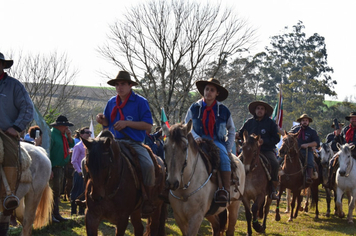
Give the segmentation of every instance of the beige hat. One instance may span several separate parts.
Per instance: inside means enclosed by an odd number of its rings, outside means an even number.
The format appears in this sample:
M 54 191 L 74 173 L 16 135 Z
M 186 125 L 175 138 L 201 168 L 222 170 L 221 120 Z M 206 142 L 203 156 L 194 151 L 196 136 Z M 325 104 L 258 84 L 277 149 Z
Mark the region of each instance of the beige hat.
M 306 114 L 302 114 L 297 120 L 297 122 L 300 122 L 302 119 L 307 118 L 308 118 L 310 123 L 313 122 L 312 118 L 311 118 Z

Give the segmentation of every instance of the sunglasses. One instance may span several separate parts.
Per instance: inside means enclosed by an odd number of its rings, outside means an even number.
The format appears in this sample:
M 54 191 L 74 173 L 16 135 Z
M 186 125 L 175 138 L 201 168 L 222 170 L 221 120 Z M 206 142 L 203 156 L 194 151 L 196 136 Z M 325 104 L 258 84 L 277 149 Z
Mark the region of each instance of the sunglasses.
M 90 131 L 88 131 L 83 133 L 87 134 L 92 134 L 92 132 Z

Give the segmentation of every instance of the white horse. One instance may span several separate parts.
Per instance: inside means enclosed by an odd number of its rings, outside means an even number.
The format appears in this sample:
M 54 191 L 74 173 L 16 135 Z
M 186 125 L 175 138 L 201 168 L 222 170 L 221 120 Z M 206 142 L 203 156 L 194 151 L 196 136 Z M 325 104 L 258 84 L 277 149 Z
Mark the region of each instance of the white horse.
M 228 227 L 226 235 L 234 235 L 235 226 L 238 215 L 240 201 L 238 201 L 244 192 L 245 182 L 245 171 L 242 163 L 236 156 L 232 156 L 237 167 L 236 173 L 239 179 L 239 183 L 235 186 L 230 186 L 230 203 L 226 208 L 217 206 L 214 210 L 210 209 L 217 186 L 211 179 L 212 173 L 208 171 L 204 163 L 204 159 L 198 150 L 198 146 L 190 132 L 192 127 L 192 120 L 187 125 L 179 124 L 175 124 L 168 130 L 167 126 L 163 125 L 163 132 L 167 137 L 164 144 L 165 156 L 165 160 L 168 174 L 166 184 L 170 189 L 169 200 L 174 213 L 174 217 L 181 231 L 184 236 L 194 236 L 198 234 L 199 228 L 205 216 L 212 225 L 213 231 L 213 235 L 219 235 L 224 232 L 226 221 L 228 220 Z M 224 218 L 226 215 L 225 209 L 228 209 L 228 218 Z
M 353 210 L 355 206 L 356 190 L 356 161 L 351 155 L 351 151 L 356 147 L 352 144 L 345 144 L 343 145 L 337 144 L 337 146 L 340 151 L 338 152 L 339 156 L 339 167 L 336 174 L 337 194 L 337 202 L 336 200 L 337 208 L 337 214 L 340 218 L 346 216 L 342 209 L 342 197 L 344 193 L 348 196 L 349 202 L 349 206 L 348 215 L 347 219 L 349 224 L 354 224 L 353 219 Z
M 21 152 L 30 156 L 30 165 L 29 167 L 31 172 L 27 172 L 31 175 L 28 179 L 31 181 L 20 181 L 16 194 L 16 195 L 20 200 L 20 206 L 15 210 L 18 221 L 19 220 L 23 227 L 21 235 L 26 236 L 31 235 L 33 224 L 33 228 L 40 228 L 48 224 L 51 218 L 53 196 L 51 188 L 49 186 L 49 181 L 51 173 L 51 163 L 44 149 L 28 143 L 21 142 Z M 0 143 L 0 148 L 1 150 L 2 143 Z

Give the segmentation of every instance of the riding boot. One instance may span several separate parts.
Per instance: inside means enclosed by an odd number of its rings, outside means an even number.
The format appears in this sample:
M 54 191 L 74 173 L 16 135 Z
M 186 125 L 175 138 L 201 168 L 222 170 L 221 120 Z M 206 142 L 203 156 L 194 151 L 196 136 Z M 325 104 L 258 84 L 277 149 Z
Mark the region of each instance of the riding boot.
M 76 215 L 77 213 L 77 206 L 74 200 L 71 200 L 71 215 Z
M 313 168 L 307 168 L 306 178 L 306 182 L 307 184 L 311 184 L 312 182 L 312 180 Z
M 231 171 L 221 171 L 220 173 L 222 181 L 223 187 L 224 188 L 217 191 L 217 195 L 215 201 L 215 202 L 220 203 L 225 203 L 229 202 L 230 198 L 230 189 L 231 175 Z
M 143 202 L 141 212 L 144 215 L 149 215 L 153 213 L 155 209 L 155 207 L 153 203 L 154 186 L 145 186 L 147 197 L 147 199 Z
M 61 222 L 63 221 L 67 221 L 68 219 L 62 217 L 59 212 L 59 199 L 60 198 L 56 197 L 54 199 L 53 205 L 54 203 L 53 207 L 53 211 L 52 214 L 54 217 L 56 219 Z
M 15 196 L 17 181 L 17 167 L 3 167 L 3 172 L 4 170 L 5 175 L 11 191 L 11 195 L 6 196 L 4 202 L 3 201 L 3 206 L 8 210 L 12 210 L 16 209 L 19 205 L 19 200 L 17 196 Z
M 277 192 L 276 190 L 279 183 L 278 181 L 271 181 L 271 196 L 270 196 L 272 200 L 278 200 Z

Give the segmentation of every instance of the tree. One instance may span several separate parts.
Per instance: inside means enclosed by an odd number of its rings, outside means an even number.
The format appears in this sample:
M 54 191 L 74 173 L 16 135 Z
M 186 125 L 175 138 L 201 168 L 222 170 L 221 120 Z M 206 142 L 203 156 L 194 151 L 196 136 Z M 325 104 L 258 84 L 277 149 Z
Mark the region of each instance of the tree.
M 110 33 L 108 43 L 98 49 L 101 54 L 119 68 L 130 72 L 140 87 L 140 91 L 144 96 L 149 98 L 150 105 L 153 112 L 155 121 L 159 123 L 160 110 L 163 106 L 171 123 L 181 121 L 186 112 L 188 107 L 194 98 L 190 92 L 195 89 L 194 82 L 203 77 L 205 68 L 212 62 L 216 61 L 217 70 L 228 55 L 233 55 L 237 52 L 248 48 L 253 42 L 254 30 L 248 27 L 245 21 L 237 18 L 231 9 L 222 10 L 220 6 L 216 6 L 208 3 L 204 5 L 199 3 L 180 0 L 176 1 L 151 0 L 132 8 L 119 20 L 110 26 Z

